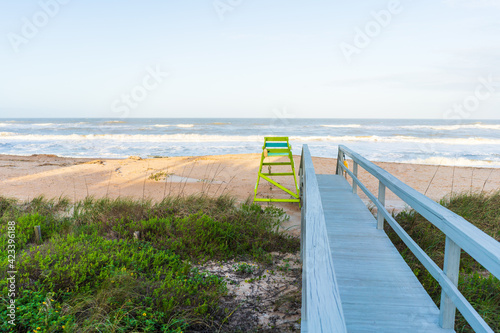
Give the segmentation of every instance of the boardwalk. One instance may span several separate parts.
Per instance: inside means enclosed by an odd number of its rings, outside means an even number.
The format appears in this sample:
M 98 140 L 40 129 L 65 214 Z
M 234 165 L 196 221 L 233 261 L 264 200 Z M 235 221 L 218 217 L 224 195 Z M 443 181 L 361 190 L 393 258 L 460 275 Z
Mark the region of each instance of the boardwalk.
M 454 332 L 440 328 L 438 324 L 439 310 L 391 242 L 383 230 L 378 230 L 376 220 L 358 196 L 352 193 L 352 188 L 343 177 L 336 175 L 317 175 L 331 252 L 346 325 L 348 332 Z
M 339 146 L 336 175 L 316 175 L 308 147 L 304 144 L 299 172 L 302 213 L 301 229 L 302 287 L 301 332 L 326 332 L 330 333 L 361 332 L 453 332 L 457 309 L 476 332 L 494 333 L 490 327 L 457 288 L 460 265 L 461 252 L 466 252 L 494 276 L 500 278 L 500 243 L 461 217 L 445 208 L 407 185 L 392 175 L 345 146 Z M 442 232 L 445 242 L 443 267 L 439 267 L 418 245 L 398 223 L 385 207 L 385 197 L 386 189 L 390 190 Z M 442 290 L 439 310 L 433 302 L 384 232 L 384 223 L 388 223 L 410 250 L 439 284 Z M 357 176 L 359 166 L 379 180 L 379 187 L 377 196 L 370 192 Z M 378 208 L 377 219 L 372 215 L 357 194 L 359 190 L 363 191 Z M 343 176 L 345 174 L 353 183 L 352 187 Z M 351 163 L 344 163 L 346 156 L 352 159 Z

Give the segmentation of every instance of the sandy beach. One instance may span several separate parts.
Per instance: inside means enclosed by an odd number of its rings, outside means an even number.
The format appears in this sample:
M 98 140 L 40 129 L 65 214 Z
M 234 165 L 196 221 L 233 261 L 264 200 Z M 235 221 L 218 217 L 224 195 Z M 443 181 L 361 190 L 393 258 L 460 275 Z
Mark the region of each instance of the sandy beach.
M 106 159 L 66 158 L 53 155 L 38 155 L 26 156 L 0 155 L 0 180 L 2 184 L 1 195 L 22 200 L 28 200 L 40 195 L 50 198 L 66 197 L 72 201 L 79 201 L 87 196 L 116 198 L 121 197 L 143 198 L 158 201 L 169 195 L 188 195 L 202 192 L 211 195 L 229 194 L 244 202 L 253 196 L 261 154 L 238 154 L 195 157 L 177 157 L 142 159 L 135 157 L 124 159 Z M 500 188 L 500 169 L 490 168 L 457 167 L 395 163 L 375 163 L 405 183 L 435 200 L 457 193 L 468 191 L 479 192 L 490 192 Z M 316 173 L 327 174 L 335 173 L 336 160 L 331 158 L 313 158 Z M 275 203 L 285 209 L 291 217 L 290 228 L 296 234 L 300 213 L 297 203 Z M 258 193 L 263 197 L 285 197 L 282 191 L 261 180 Z M 360 168 L 360 178 L 373 193 L 377 193 L 378 181 Z M 389 192 L 386 196 L 387 207 L 399 210 L 405 207 L 405 203 Z M 292 177 L 285 177 L 279 180 L 288 188 L 293 189 Z M 294 156 L 297 173 L 301 156 Z

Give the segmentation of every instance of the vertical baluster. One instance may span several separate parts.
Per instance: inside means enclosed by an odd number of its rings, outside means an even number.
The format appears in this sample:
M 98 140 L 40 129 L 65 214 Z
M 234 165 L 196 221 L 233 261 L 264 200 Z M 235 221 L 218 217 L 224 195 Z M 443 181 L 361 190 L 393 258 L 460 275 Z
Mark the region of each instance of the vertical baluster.
M 40 226 L 36 226 L 34 227 L 35 233 L 35 239 L 37 244 L 41 244 L 42 243 L 42 239 L 41 228 Z
M 304 238 L 305 230 L 305 211 L 306 207 L 305 192 L 305 175 L 304 149 L 303 147 L 299 171 L 299 177 L 300 191 L 299 191 L 301 207 L 300 206 L 301 212 L 301 221 L 300 252 L 301 261 L 303 262 L 304 258 L 304 246 L 305 236 Z
M 458 283 L 461 248 L 447 236 L 446 238 L 443 271 L 456 287 Z M 441 295 L 439 323 L 442 327 L 448 329 L 454 329 L 456 306 L 443 290 Z
M 343 170 L 341 166 L 343 163 L 343 154 L 341 150 L 339 149 L 338 153 L 337 162 L 336 174 L 339 175 L 343 175 Z
M 353 173 L 356 178 L 357 178 L 358 174 L 358 164 L 353 159 Z M 352 188 L 352 192 L 355 194 L 357 194 L 357 183 L 356 183 L 353 178 Z
M 384 208 L 385 206 L 385 185 L 380 181 L 379 180 L 378 199 Z M 377 229 L 383 229 L 384 227 L 384 217 L 382 213 L 382 209 L 378 209 L 377 214 Z
M 305 238 L 306 230 L 306 223 L 307 223 L 306 219 L 307 205 L 307 200 L 305 192 L 302 197 L 301 210 L 301 259 L 304 265 L 304 254 L 306 247 L 305 248 L 306 236 Z M 307 185 L 306 186 L 305 181 L 303 185 L 302 190 L 305 190 Z

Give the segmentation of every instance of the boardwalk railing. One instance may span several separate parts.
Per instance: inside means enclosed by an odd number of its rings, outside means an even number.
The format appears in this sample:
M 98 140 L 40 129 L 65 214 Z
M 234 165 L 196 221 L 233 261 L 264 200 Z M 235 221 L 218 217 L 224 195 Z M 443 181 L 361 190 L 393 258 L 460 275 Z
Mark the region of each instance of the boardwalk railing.
M 303 265 L 301 327 L 301 332 L 346 332 L 346 327 L 329 245 L 327 234 L 324 214 L 318 184 L 310 153 L 307 145 L 303 145 L 299 173 L 302 216 L 301 225 L 301 256 Z
M 361 189 L 376 206 L 378 210 L 377 223 L 377 229 L 383 229 L 385 219 L 387 222 L 440 285 L 442 289 L 439 324 L 444 328 L 454 328 L 456 307 L 476 332 L 494 332 L 464 297 L 457 288 L 458 281 L 461 249 L 466 252 L 496 277 L 500 279 L 500 243 L 477 228 L 463 218 L 452 212 L 405 184 L 389 173 L 343 145 L 339 147 L 337 166 L 337 174 L 347 173 L 353 180 L 353 193 L 357 193 L 357 187 Z M 386 187 L 444 233 L 446 237 L 445 245 L 444 266 L 442 270 L 417 244 L 396 221 L 385 208 L 385 191 Z M 372 194 L 358 179 L 358 166 L 362 167 L 373 176 L 379 180 L 378 197 Z M 344 164 L 346 154 L 353 160 L 353 171 L 349 170 Z

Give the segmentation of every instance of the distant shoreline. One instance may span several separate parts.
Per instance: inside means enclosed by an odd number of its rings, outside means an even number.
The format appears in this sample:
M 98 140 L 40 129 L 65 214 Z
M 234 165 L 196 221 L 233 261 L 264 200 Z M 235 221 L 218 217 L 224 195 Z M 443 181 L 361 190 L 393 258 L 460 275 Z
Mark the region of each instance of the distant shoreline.
M 436 119 L 427 120 L 389 119 L 360 119 L 288 118 L 280 114 L 272 118 L 130 118 L 119 119 L 105 118 L 90 119 L 58 118 L 0 120 L 0 153 L 17 155 L 50 154 L 75 158 L 125 158 L 136 155 L 144 158 L 158 156 L 186 156 L 260 153 L 264 136 L 288 136 L 294 153 L 300 154 L 302 145 L 307 143 L 313 156 L 337 157 L 337 145 L 345 145 L 372 161 L 379 161 L 400 163 L 500 168 L 500 120 L 478 120 L 465 119 L 460 121 Z

